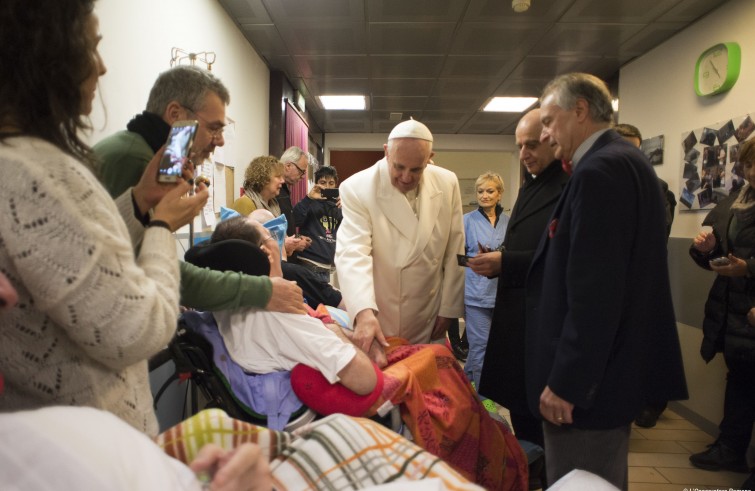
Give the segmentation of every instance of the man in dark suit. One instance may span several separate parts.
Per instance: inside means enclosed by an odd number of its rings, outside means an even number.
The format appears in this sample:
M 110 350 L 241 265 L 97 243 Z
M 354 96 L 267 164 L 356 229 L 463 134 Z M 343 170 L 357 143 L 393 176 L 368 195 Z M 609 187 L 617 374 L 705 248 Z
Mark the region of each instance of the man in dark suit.
M 512 212 L 503 244 L 505 250 L 481 254 L 470 259 L 469 266 L 475 273 L 490 277 L 498 276 L 498 286 L 490 333 L 478 393 L 495 401 L 508 409 L 517 438 L 543 446 L 542 423 L 529 410 L 526 400 L 524 367 L 525 323 L 525 279 L 535 251 L 554 207 L 568 179 L 568 175 L 563 170 L 560 161 L 554 159 L 553 151 L 550 146 L 539 141 L 542 128 L 540 121 L 540 109 L 535 109 L 524 115 L 515 129 L 515 138 L 519 151 L 519 157 L 527 172 Z
M 621 489 L 627 489 L 627 462 L 630 425 L 647 400 L 674 400 L 688 397 L 672 304 L 667 265 L 664 207 L 654 171 L 641 151 L 610 129 L 613 115 L 610 92 L 602 81 L 589 74 L 567 74 L 552 80 L 545 89 L 541 101 L 542 141 L 554 148 L 555 157 L 571 163 L 574 171 L 558 202 L 534 258 L 526 283 L 526 385 L 530 409 L 543 417 L 548 482 L 554 482 L 576 467 L 599 475 Z

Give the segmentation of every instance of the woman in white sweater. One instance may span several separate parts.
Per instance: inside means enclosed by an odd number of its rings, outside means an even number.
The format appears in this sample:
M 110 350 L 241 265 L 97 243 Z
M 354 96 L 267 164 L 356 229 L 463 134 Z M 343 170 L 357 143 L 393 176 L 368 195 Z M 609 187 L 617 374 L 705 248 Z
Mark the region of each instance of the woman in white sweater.
M 0 317 L 0 369 L 5 379 L 5 392 L 0 399 L 0 410 L 5 411 L 56 405 L 90 406 L 110 411 L 141 431 L 154 436 L 158 429 L 148 382 L 147 359 L 165 346 L 175 331 L 179 297 L 179 273 L 173 231 L 192 220 L 207 200 L 207 189 L 201 184 L 193 197 L 183 197 L 191 187 L 185 180 L 167 187 L 156 183 L 156 165 L 162 153 L 157 153 L 139 184 L 114 202 L 95 177 L 90 150 L 78 136 L 87 126 L 98 78 L 106 71 L 97 49 L 100 36 L 92 0 L 51 0 L 30 5 L 22 0 L 3 0 L 0 6 L 0 207 L 0 270 L 18 290 L 18 306 Z

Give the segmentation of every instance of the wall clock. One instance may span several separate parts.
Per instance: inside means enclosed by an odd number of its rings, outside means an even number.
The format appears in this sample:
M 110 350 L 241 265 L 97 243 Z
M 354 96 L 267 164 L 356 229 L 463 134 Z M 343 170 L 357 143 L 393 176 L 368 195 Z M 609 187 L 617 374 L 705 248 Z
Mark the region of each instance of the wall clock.
M 739 44 L 734 42 L 718 43 L 704 51 L 699 57 L 696 64 L 694 78 L 694 87 L 698 96 L 709 96 L 722 93 L 732 88 L 737 80 L 740 72 L 741 58 L 741 50 Z

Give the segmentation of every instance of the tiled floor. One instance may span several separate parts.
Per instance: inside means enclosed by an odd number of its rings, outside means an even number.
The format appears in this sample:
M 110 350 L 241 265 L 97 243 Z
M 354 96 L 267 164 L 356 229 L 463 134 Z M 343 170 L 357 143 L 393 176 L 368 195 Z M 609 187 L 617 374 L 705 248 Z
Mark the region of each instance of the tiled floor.
M 649 429 L 633 426 L 630 438 L 629 469 L 629 491 L 678 491 L 700 489 L 738 489 L 749 474 L 724 471 L 715 472 L 698 469 L 692 466 L 688 459 L 689 455 L 705 450 L 707 444 L 712 442 L 713 438 L 674 412 L 667 409 L 658 421 L 656 427 Z
M 688 459 L 691 454 L 703 451 L 714 438 L 668 408 L 661 416 L 654 428 L 648 429 L 633 425 L 630 440 L 628 463 L 629 467 L 629 491 L 688 491 L 717 489 L 722 490 L 739 489 L 749 474 L 724 471 L 707 471 L 693 467 Z M 496 404 L 499 414 L 510 422 L 508 410 Z
M 715 472 L 698 469 L 691 465 L 688 459 L 691 454 L 705 450 L 706 446 L 714 440 L 711 436 L 668 408 L 659 419 L 656 427 L 649 429 L 633 426 L 630 438 L 630 451 L 628 459 L 629 471 L 629 491 L 688 491 L 718 489 L 722 490 L 739 489 L 748 474 L 723 471 Z M 500 414 L 508 420 L 508 410 L 497 405 Z

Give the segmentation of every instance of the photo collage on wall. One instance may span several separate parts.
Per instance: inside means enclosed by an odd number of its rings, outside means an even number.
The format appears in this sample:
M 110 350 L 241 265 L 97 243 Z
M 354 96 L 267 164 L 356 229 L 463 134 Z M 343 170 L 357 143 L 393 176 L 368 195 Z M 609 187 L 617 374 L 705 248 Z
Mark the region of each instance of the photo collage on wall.
M 755 126 L 755 116 L 747 115 L 688 132 L 682 133 L 682 146 L 683 160 L 681 166 L 682 177 L 679 198 L 681 211 L 709 210 L 721 200 L 739 189 L 745 182 L 741 165 L 738 161 L 738 154 L 741 144 L 752 136 Z

